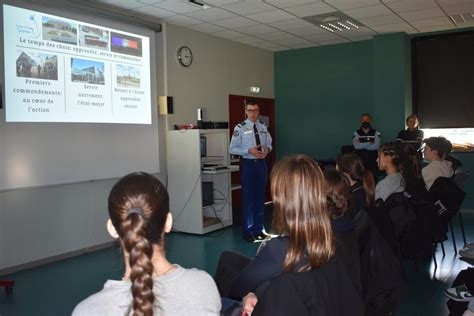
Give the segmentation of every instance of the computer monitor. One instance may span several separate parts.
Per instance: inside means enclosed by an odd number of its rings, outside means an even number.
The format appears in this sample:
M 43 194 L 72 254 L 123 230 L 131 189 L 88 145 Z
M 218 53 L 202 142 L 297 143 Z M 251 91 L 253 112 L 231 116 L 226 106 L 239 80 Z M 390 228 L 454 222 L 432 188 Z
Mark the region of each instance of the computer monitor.
M 207 140 L 205 136 L 200 136 L 200 156 L 202 157 L 206 157 L 207 155 Z

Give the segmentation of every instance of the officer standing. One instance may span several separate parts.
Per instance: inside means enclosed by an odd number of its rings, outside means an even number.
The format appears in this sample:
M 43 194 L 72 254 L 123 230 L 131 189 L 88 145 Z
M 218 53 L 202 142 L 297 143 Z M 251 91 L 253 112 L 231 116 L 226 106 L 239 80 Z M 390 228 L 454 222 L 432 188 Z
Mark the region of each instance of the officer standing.
M 243 199 L 242 216 L 243 214 L 243 236 L 246 241 L 253 242 L 266 239 L 268 236 L 264 228 L 264 208 L 265 188 L 267 180 L 267 166 L 265 158 L 272 149 L 272 139 L 266 127 L 262 122 L 258 120 L 259 114 L 259 106 L 256 100 L 248 99 L 245 103 L 246 120 L 236 125 L 231 141 L 229 150 L 231 154 L 241 156 L 241 161 L 240 168 Z
M 364 164 L 365 168 L 369 170 L 372 174 L 375 182 L 377 182 L 378 168 L 377 164 L 378 152 L 380 145 L 380 133 L 376 130 L 372 128 L 372 117 L 367 113 L 361 115 L 360 119 L 361 125 L 360 129 L 356 130 L 353 135 L 353 145 L 356 152 L 361 158 Z

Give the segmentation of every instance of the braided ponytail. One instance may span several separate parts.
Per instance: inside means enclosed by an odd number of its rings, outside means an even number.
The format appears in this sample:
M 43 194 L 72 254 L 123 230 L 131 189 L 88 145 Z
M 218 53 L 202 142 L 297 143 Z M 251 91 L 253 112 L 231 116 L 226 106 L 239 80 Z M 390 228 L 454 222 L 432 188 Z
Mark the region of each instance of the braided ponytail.
M 108 205 L 110 219 L 120 238 L 124 251 L 129 254 L 128 258 L 131 271 L 130 276 L 132 284 L 131 288 L 133 300 L 131 307 L 134 316 L 153 316 L 156 304 L 156 299 L 153 290 L 153 274 L 154 268 L 152 260 L 154 245 L 163 246 L 164 227 L 169 210 L 169 197 L 165 186 L 154 176 L 141 172 L 127 175 L 118 181 L 113 187 L 109 196 Z
M 134 316 L 153 316 L 155 297 L 153 291 L 153 267 L 151 259 L 153 254 L 152 244 L 145 237 L 144 226 L 145 222 L 141 216 L 137 214 L 130 214 L 122 224 L 122 229 L 126 232 L 122 240 L 123 246 L 129 254 L 129 264 L 131 269 L 130 278 L 132 285 L 132 290 L 133 302 L 132 304 Z

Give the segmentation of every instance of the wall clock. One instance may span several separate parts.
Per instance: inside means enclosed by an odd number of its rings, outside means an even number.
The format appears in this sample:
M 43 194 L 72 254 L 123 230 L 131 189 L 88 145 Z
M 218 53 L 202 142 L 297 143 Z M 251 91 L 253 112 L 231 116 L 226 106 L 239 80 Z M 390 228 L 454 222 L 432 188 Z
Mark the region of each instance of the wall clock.
M 193 55 L 191 50 L 189 47 L 185 46 L 180 46 L 182 47 L 178 48 L 177 53 L 178 60 L 181 65 L 185 67 L 189 67 L 192 63 L 193 59 Z

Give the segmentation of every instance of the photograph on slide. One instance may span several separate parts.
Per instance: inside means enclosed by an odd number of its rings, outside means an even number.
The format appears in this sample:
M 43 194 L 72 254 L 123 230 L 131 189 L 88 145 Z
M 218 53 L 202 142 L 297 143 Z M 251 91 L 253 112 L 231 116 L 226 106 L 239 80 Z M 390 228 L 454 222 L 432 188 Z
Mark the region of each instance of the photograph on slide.
M 116 66 L 117 76 L 117 85 L 118 87 L 127 88 L 140 88 L 140 69 L 136 67 L 117 64 Z
M 17 50 L 16 69 L 16 73 L 17 77 L 34 78 L 41 79 L 54 80 L 58 80 L 58 56 L 53 54 L 49 54 L 26 50 L 22 49 L 23 50 Z
M 92 84 L 105 85 L 104 67 L 104 63 L 102 62 L 76 58 L 71 58 L 71 82 L 79 82 Z
M 62 43 L 69 44 L 77 45 L 77 24 L 55 18 L 43 16 L 42 20 L 43 40 L 53 41 Z
M 84 25 L 80 25 L 79 30 L 79 46 L 93 48 L 103 50 L 109 50 L 109 31 L 99 28 Z

